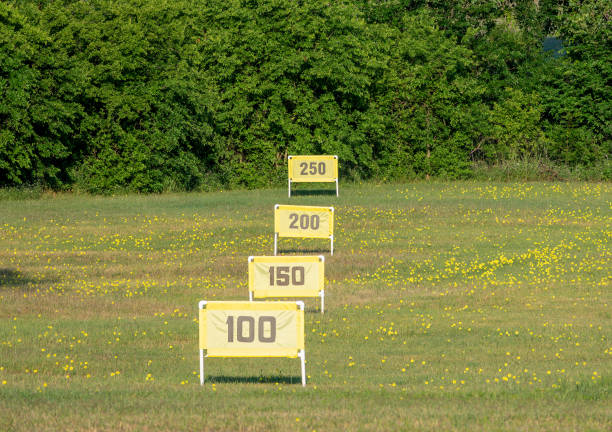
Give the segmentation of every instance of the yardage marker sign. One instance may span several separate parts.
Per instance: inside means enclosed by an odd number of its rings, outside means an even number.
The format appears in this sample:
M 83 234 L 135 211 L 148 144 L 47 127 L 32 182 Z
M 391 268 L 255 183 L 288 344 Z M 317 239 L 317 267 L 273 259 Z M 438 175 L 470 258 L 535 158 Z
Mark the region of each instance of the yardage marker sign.
M 278 237 L 328 238 L 330 239 L 331 245 L 331 255 L 333 255 L 333 239 L 334 207 L 301 206 L 285 205 L 275 205 L 274 220 L 275 227 L 274 248 L 274 255 L 277 255 L 277 243 Z
M 204 357 L 276 357 L 301 358 L 302 385 L 305 385 L 304 316 L 304 305 L 302 301 L 292 302 L 208 301 L 199 301 L 199 308 L 200 383 L 204 384 Z
M 289 198 L 291 195 L 291 186 L 292 182 L 335 182 L 336 186 L 336 194 L 338 197 L 338 157 L 329 155 L 288 155 L 288 179 L 289 185 L 288 192 Z
M 249 288 L 249 295 L 250 301 L 254 298 L 288 297 L 321 297 L 321 312 L 324 313 L 324 256 L 319 256 L 251 256 L 248 260 Z

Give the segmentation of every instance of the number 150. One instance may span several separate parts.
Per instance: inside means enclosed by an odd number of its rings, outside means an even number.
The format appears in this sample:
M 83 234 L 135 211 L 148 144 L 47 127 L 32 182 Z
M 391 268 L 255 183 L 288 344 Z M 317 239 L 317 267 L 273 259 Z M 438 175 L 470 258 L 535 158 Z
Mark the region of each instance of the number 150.
M 270 286 L 276 285 L 281 286 L 298 285 L 296 286 L 304 285 L 305 270 L 304 266 L 295 266 L 291 267 L 287 266 L 269 266 Z

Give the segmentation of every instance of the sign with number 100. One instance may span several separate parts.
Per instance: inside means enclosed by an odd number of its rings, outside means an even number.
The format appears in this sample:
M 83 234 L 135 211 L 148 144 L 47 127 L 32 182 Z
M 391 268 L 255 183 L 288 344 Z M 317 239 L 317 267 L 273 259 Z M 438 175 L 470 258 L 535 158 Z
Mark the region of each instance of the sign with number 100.
M 241 315 L 237 316 L 231 315 L 227 315 L 227 342 L 230 343 L 235 341 L 248 343 L 255 341 L 255 328 L 257 328 L 257 340 L 262 343 L 274 343 L 276 340 L 276 331 L 277 325 L 275 316 L 267 316 L 263 315 L 258 317 L 257 326 L 256 326 L 254 317 L 246 315 Z M 236 321 L 236 331 L 234 323 Z M 246 336 L 245 334 L 246 327 Z
M 200 361 L 200 384 L 204 386 L 204 358 L 215 357 L 277 357 L 300 358 L 302 385 L 306 386 L 304 327 L 304 303 L 300 301 L 290 302 L 215 301 L 201 300 L 199 304 L 199 339 Z
M 206 357 L 297 357 L 300 350 L 304 350 L 304 319 L 303 304 L 299 302 L 261 302 L 239 301 L 218 301 L 214 302 L 205 302 L 200 309 L 199 317 L 200 333 L 200 349 L 208 351 Z

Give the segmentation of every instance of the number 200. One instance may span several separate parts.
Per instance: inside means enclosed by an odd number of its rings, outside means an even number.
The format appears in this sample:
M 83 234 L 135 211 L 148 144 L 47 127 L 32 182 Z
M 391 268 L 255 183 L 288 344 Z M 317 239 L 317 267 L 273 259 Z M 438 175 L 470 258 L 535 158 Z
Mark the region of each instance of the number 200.
M 292 213 L 288 215 L 292 223 L 289 224 L 289 228 L 294 229 L 309 229 L 315 230 L 319 229 L 320 223 L 320 216 L 315 214 L 311 215 L 305 214 L 299 215 L 296 213 Z

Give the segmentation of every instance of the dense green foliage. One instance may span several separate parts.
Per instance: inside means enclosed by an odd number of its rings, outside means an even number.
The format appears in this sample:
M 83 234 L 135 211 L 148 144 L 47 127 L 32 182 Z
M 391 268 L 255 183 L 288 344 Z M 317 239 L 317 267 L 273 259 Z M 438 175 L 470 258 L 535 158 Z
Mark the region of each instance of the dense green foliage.
M 253 1 L 133 0 L 50 1 L 21 0 L 0 3 L 0 186 L 36 184 L 54 188 L 77 188 L 94 192 L 185 190 L 241 185 L 250 187 L 278 183 L 286 178 L 286 154 L 326 153 L 339 155 L 344 178 L 407 178 L 429 176 L 459 178 L 472 176 L 475 163 L 490 165 L 529 160 L 540 160 L 584 171 L 594 178 L 612 178 L 609 158 L 612 152 L 612 45 L 609 2 L 591 0 L 502 2 L 487 0 L 462 0 L 458 2 L 357 0 L 339 2 L 272 0 Z M 566 55 L 554 56 L 542 52 L 542 39 L 551 34 L 564 40 Z

